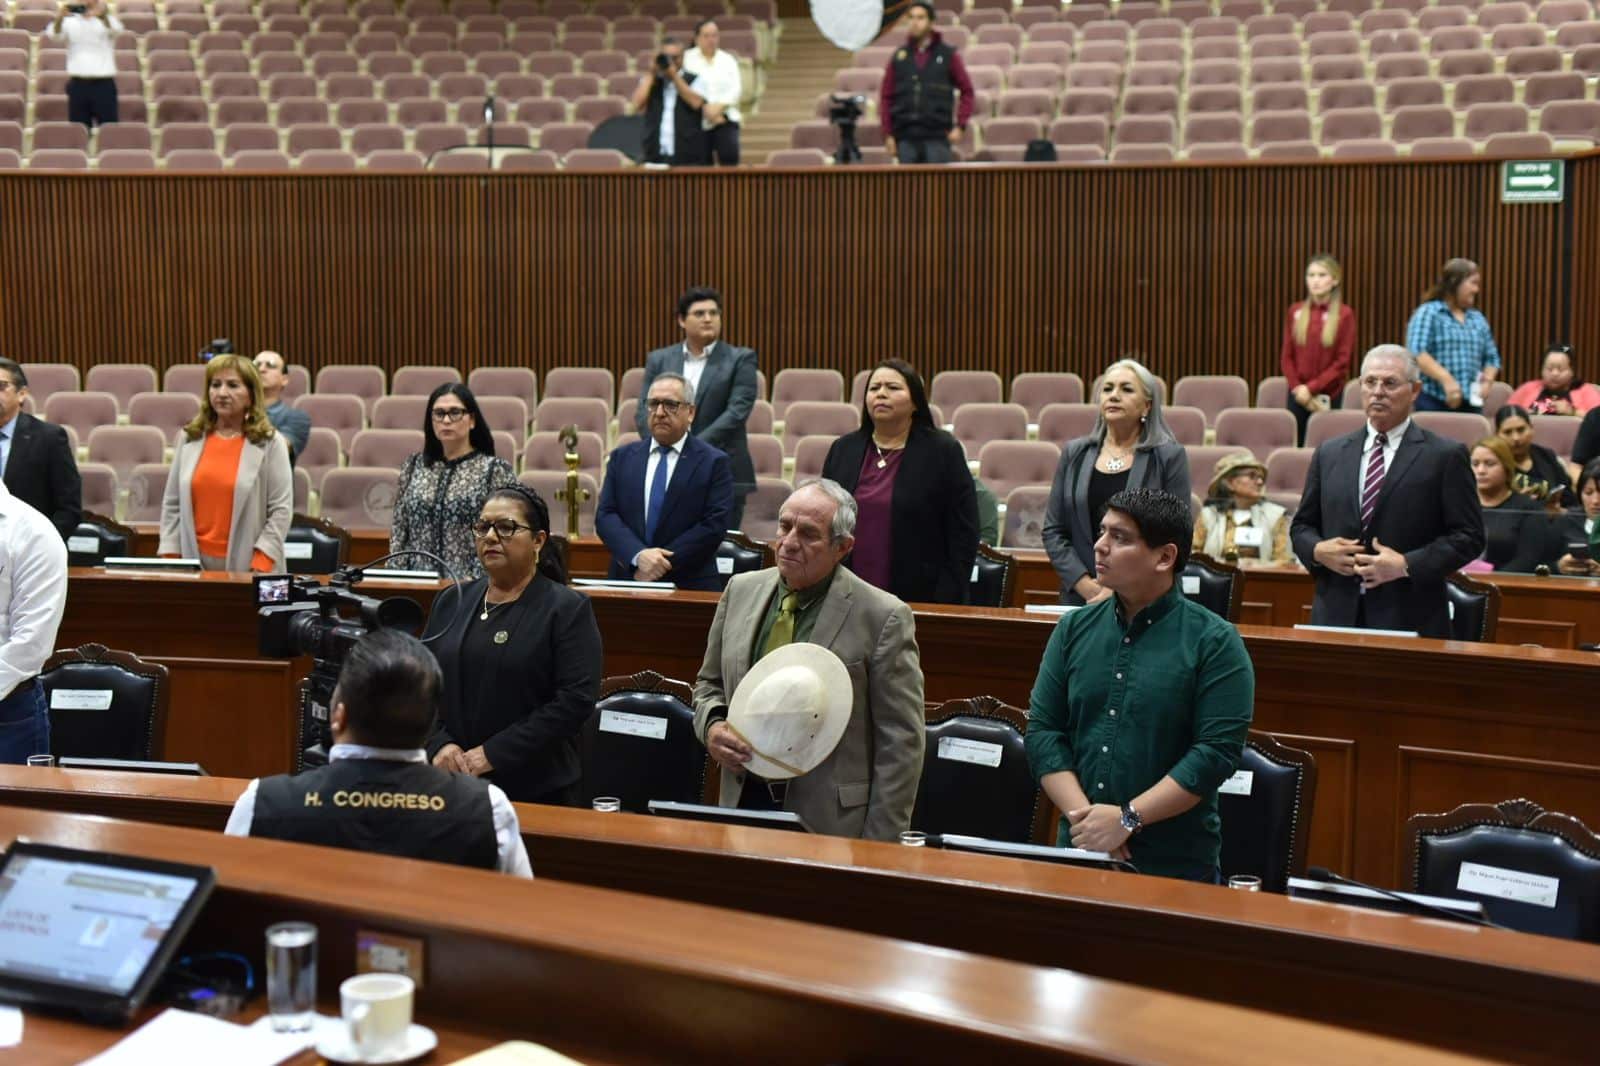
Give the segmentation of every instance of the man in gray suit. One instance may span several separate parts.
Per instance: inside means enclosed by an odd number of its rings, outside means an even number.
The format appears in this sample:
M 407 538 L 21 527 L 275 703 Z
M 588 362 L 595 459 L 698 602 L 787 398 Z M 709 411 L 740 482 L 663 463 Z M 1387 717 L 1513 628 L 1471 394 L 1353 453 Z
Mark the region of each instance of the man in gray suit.
M 747 440 L 746 423 L 757 396 L 757 355 L 753 349 L 737 347 L 719 339 L 722 327 L 721 295 L 713 288 L 695 287 L 685 292 L 678 302 L 678 322 L 684 333 L 683 342 L 649 352 L 636 415 L 636 430 L 641 438 L 648 437 L 646 400 L 652 380 L 662 372 L 680 375 L 690 383 L 697 407 L 690 434 L 728 454 L 734 485 L 733 509 L 728 519 L 728 528 L 739 529 L 747 495 L 755 489 L 756 478 Z
M 824 479 L 805 483 L 786 500 L 780 512 L 776 567 L 735 576 L 724 590 L 709 634 L 706 655 L 694 688 L 695 730 L 722 768 L 720 803 L 745 809 L 794 811 L 814 832 L 891 841 L 908 828 L 923 762 L 925 736 L 923 679 L 911 610 L 900 600 L 864 582 L 839 564 L 854 546 L 855 500 L 837 483 Z M 830 756 L 809 773 L 788 781 L 766 781 L 743 769 L 753 753 L 725 722 L 733 693 L 757 659 L 785 644 L 804 641 L 828 648 L 844 663 L 853 686 L 852 712 L 844 734 Z

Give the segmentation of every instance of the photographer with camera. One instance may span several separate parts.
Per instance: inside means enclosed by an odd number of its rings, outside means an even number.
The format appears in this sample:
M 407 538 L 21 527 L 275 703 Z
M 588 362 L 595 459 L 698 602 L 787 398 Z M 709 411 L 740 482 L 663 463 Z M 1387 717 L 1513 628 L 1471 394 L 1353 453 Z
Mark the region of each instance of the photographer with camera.
M 108 12 L 105 0 L 74 1 L 62 5 L 57 18 L 48 28 L 46 34 L 51 40 L 65 41 L 67 46 L 67 74 L 68 118 L 89 128 L 118 121 L 118 94 L 115 79 L 116 69 L 113 40 L 124 28 L 122 23 Z
M 644 148 L 645 162 L 679 166 L 708 165 L 706 133 L 702 128 L 702 114 L 706 99 L 693 87 L 699 78 L 695 73 L 684 71 L 683 45 L 668 37 L 655 59 L 655 66 L 643 76 L 632 97 L 633 110 L 645 114 Z
M 881 86 L 879 112 L 886 147 L 902 164 L 949 163 L 955 158 L 951 147 L 961 141 L 974 108 L 974 88 L 960 54 L 933 29 L 935 13 L 929 0 L 914 0 L 904 17 L 909 39 L 890 58 Z M 960 94 L 959 108 L 954 101 L 955 92 Z
M 349 651 L 332 698 L 329 719 L 334 741 L 327 765 L 296 775 L 278 775 L 252 781 L 238 799 L 226 825 L 226 834 L 287 840 L 496 870 L 525 878 L 533 876 L 515 812 L 505 794 L 491 783 L 429 765 L 423 750 L 445 686 L 437 660 L 416 638 L 394 629 L 380 629 L 363 636 Z

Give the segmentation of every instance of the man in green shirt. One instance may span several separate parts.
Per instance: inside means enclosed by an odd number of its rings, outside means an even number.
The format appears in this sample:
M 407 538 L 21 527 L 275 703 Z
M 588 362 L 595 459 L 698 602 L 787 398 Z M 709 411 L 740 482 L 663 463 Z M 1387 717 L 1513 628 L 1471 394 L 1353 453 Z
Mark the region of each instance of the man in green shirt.
M 1184 598 L 1177 583 L 1189 556 L 1193 533 L 1188 501 L 1158 490 L 1134 489 L 1112 496 L 1095 545 L 1096 579 L 1115 596 L 1064 615 L 1049 641 L 1031 697 L 1026 746 L 1031 769 L 1052 801 L 1064 814 L 1060 843 L 1129 859 L 1144 873 L 1216 883 L 1222 838 L 1216 790 L 1236 769 L 1253 714 L 1254 670 L 1236 629 L 1214 613 Z

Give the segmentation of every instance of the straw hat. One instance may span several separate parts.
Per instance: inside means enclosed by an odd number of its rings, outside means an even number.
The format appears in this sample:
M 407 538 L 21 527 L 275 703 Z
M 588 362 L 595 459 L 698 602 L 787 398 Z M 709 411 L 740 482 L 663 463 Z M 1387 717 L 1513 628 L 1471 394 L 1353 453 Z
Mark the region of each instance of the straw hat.
M 1228 454 L 1218 459 L 1214 467 L 1214 474 L 1208 490 L 1208 498 L 1213 499 L 1219 497 L 1219 486 L 1225 481 L 1244 469 L 1260 470 L 1264 478 L 1267 472 L 1265 465 L 1246 452 Z
M 842 737 L 852 712 L 853 688 L 848 672 L 839 658 L 823 646 L 809 643 L 792 643 L 761 657 L 739 684 L 730 703 L 727 725 L 756 752 L 745 768 L 766 779 L 783 780 L 807 774 L 828 758 Z

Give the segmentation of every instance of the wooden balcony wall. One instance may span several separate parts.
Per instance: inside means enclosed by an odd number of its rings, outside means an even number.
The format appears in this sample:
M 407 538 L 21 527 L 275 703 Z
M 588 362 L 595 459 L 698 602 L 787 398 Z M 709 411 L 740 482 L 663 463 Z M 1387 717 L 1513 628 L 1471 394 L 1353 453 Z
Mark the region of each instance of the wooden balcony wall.
M 1515 382 L 1532 376 L 1548 339 L 1569 339 L 1588 363 L 1600 349 L 1600 261 L 1590 244 L 1600 229 L 1600 152 L 1568 161 L 1568 200 L 1562 205 L 1500 205 L 1497 161 L 942 170 L 642 174 L 222 176 L 11 174 L 0 177 L 0 350 L 21 361 L 147 361 L 161 367 L 190 360 L 209 338 L 227 335 L 245 352 L 273 346 L 314 370 L 327 363 L 494 365 L 604 364 L 619 374 L 677 335 L 673 303 L 688 284 L 714 284 L 725 292 L 727 337 L 757 347 L 768 376 L 787 366 L 833 365 L 850 372 L 888 355 L 906 356 L 926 372 L 986 365 L 1007 378 L 1020 371 L 1074 369 L 1088 378 L 1119 353 L 1138 351 L 1168 380 L 1199 373 L 1275 374 L 1284 308 L 1302 293 L 1305 258 L 1326 249 L 1346 265 L 1346 298 L 1359 314 L 1358 347 L 1402 339 L 1406 318 L 1446 257 L 1465 254 L 1484 265 L 1483 306 Z

